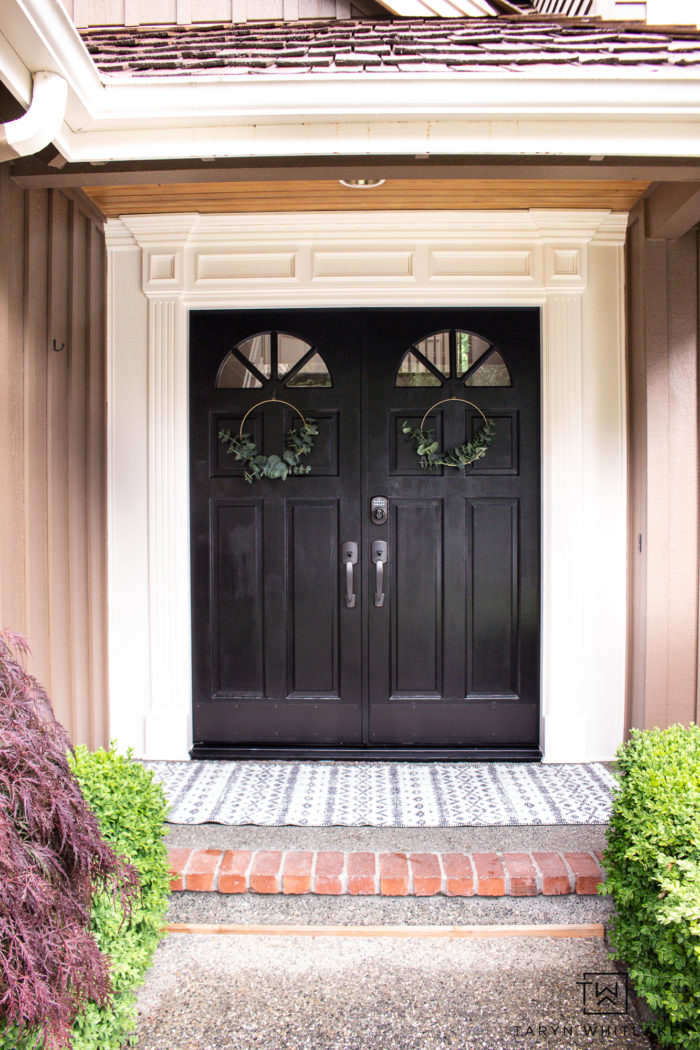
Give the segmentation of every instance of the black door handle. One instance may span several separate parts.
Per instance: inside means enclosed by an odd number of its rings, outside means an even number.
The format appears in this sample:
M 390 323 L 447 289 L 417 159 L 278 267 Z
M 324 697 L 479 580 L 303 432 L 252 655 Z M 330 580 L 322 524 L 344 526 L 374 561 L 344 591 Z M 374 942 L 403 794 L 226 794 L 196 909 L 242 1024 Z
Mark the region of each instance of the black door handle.
M 383 607 L 385 597 L 384 590 L 383 567 L 387 560 L 388 545 L 386 541 L 376 540 L 372 544 L 372 561 L 376 567 L 376 582 L 374 600 L 375 607 Z
M 349 540 L 342 545 L 341 557 L 346 566 L 346 590 L 345 603 L 347 608 L 354 608 L 356 605 L 356 596 L 354 592 L 354 566 L 357 562 L 358 558 L 358 543 Z

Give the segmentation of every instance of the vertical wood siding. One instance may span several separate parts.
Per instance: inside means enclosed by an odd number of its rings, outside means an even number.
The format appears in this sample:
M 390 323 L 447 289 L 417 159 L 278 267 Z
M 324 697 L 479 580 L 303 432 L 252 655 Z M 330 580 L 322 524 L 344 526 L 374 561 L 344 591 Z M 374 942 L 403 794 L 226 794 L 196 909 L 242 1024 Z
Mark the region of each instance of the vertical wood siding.
M 265 20 L 282 20 L 293 21 L 298 19 L 371 17 L 390 18 L 390 12 L 375 0 L 60 0 L 77 27 L 108 25 L 188 24 L 214 22 L 239 22 Z
M 105 321 L 105 252 L 102 232 L 77 204 L 58 191 L 22 191 L 11 182 L 5 167 L 0 167 L 0 479 L 0 624 L 26 634 L 32 649 L 31 669 L 48 690 L 57 715 L 76 743 L 105 744 L 107 739 L 106 652 L 106 499 Z M 53 351 L 53 341 L 66 347 L 60 352 Z
M 698 449 L 698 348 L 700 331 L 698 301 L 698 231 L 691 231 L 679 240 L 650 240 L 645 237 L 644 201 L 632 211 L 628 248 L 629 418 L 630 448 L 630 613 L 628 699 L 628 723 L 640 729 L 692 721 L 698 716 Z

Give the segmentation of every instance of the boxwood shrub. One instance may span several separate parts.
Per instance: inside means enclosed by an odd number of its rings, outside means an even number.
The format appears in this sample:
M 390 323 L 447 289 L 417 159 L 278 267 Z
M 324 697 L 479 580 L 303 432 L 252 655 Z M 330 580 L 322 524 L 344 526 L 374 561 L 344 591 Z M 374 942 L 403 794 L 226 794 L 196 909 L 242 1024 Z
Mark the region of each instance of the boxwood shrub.
M 130 751 L 121 756 L 113 747 L 92 752 L 78 746 L 69 760 L 86 800 L 97 818 L 104 839 L 136 868 L 142 891 L 130 911 L 125 911 L 118 897 L 102 893 L 94 901 L 92 911 L 92 929 L 100 949 L 109 955 L 113 992 L 110 1005 L 103 1007 L 91 1002 L 78 1016 L 71 1032 L 72 1050 L 117 1050 L 126 1045 L 132 1045 L 136 1015 L 135 990 L 142 982 L 160 940 L 169 896 L 169 867 L 163 827 L 168 808 L 162 787 L 145 767 L 133 760 Z
M 700 1050 L 700 727 L 675 725 L 665 730 L 633 731 L 630 741 L 619 749 L 617 756 L 618 789 L 614 797 L 608 844 L 604 857 L 607 879 L 602 891 L 614 897 L 615 912 L 610 930 L 615 956 L 626 965 L 634 989 L 647 1002 L 655 1016 L 649 1026 L 662 1046 L 683 1050 Z

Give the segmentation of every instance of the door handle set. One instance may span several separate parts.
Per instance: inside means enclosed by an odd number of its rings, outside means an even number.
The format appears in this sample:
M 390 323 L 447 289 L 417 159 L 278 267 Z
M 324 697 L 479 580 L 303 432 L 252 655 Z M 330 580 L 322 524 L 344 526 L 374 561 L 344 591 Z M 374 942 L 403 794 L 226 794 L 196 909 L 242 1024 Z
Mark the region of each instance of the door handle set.
M 384 587 L 384 566 L 388 560 L 388 545 L 386 541 L 374 540 L 371 546 L 371 559 L 376 568 L 376 578 L 374 600 L 374 606 L 378 608 L 383 607 L 385 598 Z M 356 608 L 356 595 L 354 589 L 354 567 L 358 561 L 358 543 L 353 541 L 344 542 L 341 549 L 341 561 L 346 567 L 346 583 L 345 604 L 347 608 Z
M 356 604 L 356 595 L 354 592 L 354 566 L 358 560 L 358 544 L 355 542 L 345 542 L 342 546 L 341 557 L 342 561 L 346 566 L 346 590 L 345 603 L 347 608 L 354 608 Z
M 384 604 L 384 593 L 383 570 L 384 565 L 387 561 L 388 551 L 388 546 L 386 541 L 378 540 L 372 541 L 372 561 L 376 567 L 376 582 L 374 600 L 375 607 L 382 607 Z

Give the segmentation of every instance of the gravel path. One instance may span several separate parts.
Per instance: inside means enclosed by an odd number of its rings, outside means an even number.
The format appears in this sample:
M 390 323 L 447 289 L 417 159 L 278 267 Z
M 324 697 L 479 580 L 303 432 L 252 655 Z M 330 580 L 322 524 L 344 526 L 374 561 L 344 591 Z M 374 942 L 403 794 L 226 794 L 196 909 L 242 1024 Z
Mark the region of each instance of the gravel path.
M 484 940 L 386 939 L 335 937 L 169 935 L 162 944 L 139 999 L 138 1050 L 439 1050 L 516 1050 L 533 1047 L 566 1050 L 582 1047 L 647 1050 L 650 1046 L 633 1011 L 611 1016 L 583 1013 L 583 974 L 614 971 L 601 940 L 537 939 Z M 594 985 L 586 985 L 586 993 L 595 1004 Z
M 233 827 L 211 824 L 183 825 L 166 824 L 168 846 L 205 849 L 362 850 L 382 852 L 460 852 L 489 851 L 503 852 L 604 850 L 606 843 L 607 825 L 431 828 L 347 828 L 339 827 L 303 828 L 290 826 L 262 827 L 247 825 Z
M 232 894 L 185 892 L 172 895 L 168 916 L 168 922 L 288 925 L 376 925 L 381 924 L 424 925 L 540 924 L 605 923 L 612 913 L 612 898 L 591 896 L 474 898 L 422 897 L 343 896 Z

